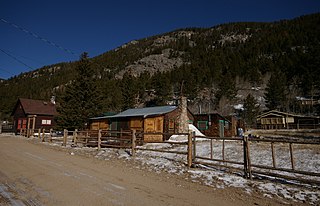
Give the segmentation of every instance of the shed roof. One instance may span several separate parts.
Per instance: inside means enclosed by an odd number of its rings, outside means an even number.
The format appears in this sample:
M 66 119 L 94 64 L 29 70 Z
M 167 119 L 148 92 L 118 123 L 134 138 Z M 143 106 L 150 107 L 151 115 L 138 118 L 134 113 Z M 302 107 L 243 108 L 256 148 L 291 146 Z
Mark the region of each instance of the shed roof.
M 134 117 L 145 117 L 143 118 L 150 116 L 165 114 L 170 112 L 176 109 L 178 107 L 176 106 L 156 106 L 158 107 L 153 107 L 139 108 L 129 109 L 117 114 L 112 116 L 108 116 L 92 118 L 90 119 L 98 119 L 115 118 Z
M 195 118 L 197 116 L 218 116 L 224 120 L 230 123 L 231 123 L 231 121 L 227 119 L 227 118 L 216 112 L 212 113 L 206 113 L 198 114 L 194 114 Z
M 287 117 L 291 117 L 308 118 L 318 118 L 316 119 L 320 118 L 316 116 L 311 116 L 301 115 L 289 113 L 279 111 L 275 110 L 271 110 L 271 111 L 266 112 L 257 116 L 257 118 L 258 120 L 269 116 L 274 116 L 285 117 L 283 118 Z
M 55 104 L 50 103 L 52 102 L 47 102 L 40 100 L 29 99 L 19 98 L 17 105 L 18 107 L 19 101 L 21 105 L 23 110 L 26 115 L 53 115 L 51 116 L 57 115 Z

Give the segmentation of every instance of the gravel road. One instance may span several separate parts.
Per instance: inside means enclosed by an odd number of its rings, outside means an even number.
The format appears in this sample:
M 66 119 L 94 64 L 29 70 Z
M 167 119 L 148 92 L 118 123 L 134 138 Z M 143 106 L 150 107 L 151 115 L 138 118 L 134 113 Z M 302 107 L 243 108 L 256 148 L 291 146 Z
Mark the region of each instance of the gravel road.
M 21 137 L 0 135 L 0 205 L 70 205 L 183 205 L 256 205 L 281 205 L 281 202 L 276 199 L 265 199 L 257 194 L 255 195 L 249 195 L 243 191 L 233 188 L 217 189 L 195 183 L 188 179 L 168 174 L 159 174 L 146 170 L 136 169 L 133 164 L 131 165 L 118 160 L 100 160 L 90 156 L 74 155 L 70 154 L 67 150 L 58 150 L 43 144 L 33 142 Z

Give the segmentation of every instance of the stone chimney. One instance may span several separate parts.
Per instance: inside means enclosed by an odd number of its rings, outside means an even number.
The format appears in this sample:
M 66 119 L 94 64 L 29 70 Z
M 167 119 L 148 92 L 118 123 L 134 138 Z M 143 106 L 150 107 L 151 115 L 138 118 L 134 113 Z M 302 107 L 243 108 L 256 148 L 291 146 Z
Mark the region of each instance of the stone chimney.
M 179 117 L 179 121 L 178 132 L 181 133 L 188 133 L 189 127 L 189 120 L 187 110 L 187 98 L 182 96 L 180 100 L 179 106 L 178 106 L 180 114 Z
M 51 103 L 55 105 L 56 104 L 55 100 L 55 96 L 52 96 L 50 100 Z

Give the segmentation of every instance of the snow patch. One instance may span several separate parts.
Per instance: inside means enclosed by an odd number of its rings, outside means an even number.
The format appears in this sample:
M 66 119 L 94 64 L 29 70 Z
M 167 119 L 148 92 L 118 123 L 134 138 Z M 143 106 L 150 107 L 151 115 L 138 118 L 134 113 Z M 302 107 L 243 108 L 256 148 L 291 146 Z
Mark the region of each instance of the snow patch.
M 172 135 L 169 139 L 169 141 L 174 142 L 188 142 L 188 135 Z M 193 124 L 189 124 L 189 131 L 195 132 L 195 135 L 198 136 L 206 136 L 198 130 Z

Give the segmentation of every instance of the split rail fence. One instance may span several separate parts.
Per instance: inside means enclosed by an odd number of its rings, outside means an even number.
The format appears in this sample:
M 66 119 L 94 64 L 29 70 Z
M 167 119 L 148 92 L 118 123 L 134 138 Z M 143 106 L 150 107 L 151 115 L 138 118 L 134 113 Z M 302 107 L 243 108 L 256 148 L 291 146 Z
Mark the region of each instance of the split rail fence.
M 97 147 L 99 151 L 102 147 L 113 148 L 122 148 L 131 149 L 131 154 L 134 158 L 137 150 L 151 151 L 165 153 L 173 153 L 182 155 L 186 155 L 186 165 L 190 167 L 198 165 L 202 165 L 212 167 L 224 168 L 233 171 L 239 171 L 243 173 L 243 177 L 252 179 L 255 176 L 259 176 L 272 177 L 320 185 L 320 172 L 296 169 L 295 152 L 294 148 L 302 145 L 307 146 L 315 147 L 316 150 L 320 150 L 320 145 L 319 141 L 314 142 L 308 141 L 287 140 L 267 139 L 258 139 L 245 137 L 243 138 L 236 138 L 197 136 L 193 132 L 189 133 L 181 133 L 176 135 L 184 135 L 188 136 L 188 142 L 179 142 L 165 141 L 160 143 L 184 146 L 185 150 L 161 149 L 153 149 L 140 146 L 144 144 L 143 139 L 143 135 L 169 135 L 164 133 L 148 133 L 136 132 L 135 130 L 129 131 L 94 130 L 88 131 L 70 131 L 64 130 L 63 132 L 39 130 L 37 134 L 39 138 L 44 142 L 61 142 L 63 146 L 70 144 L 74 146 L 90 146 Z M 259 143 L 263 143 L 268 146 L 270 151 L 265 158 L 272 160 L 270 165 L 258 163 L 253 163 L 254 158 L 251 154 L 258 153 L 251 148 Z M 286 162 L 290 163 L 290 167 L 282 167 L 278 165 L 275 147 L 280 145 L 289 149 L 281 149 L 288 152 L 287 156 Z M 201 139 L 205 140 L 202 144 L 209 144 L 210 153 L 205 155 L 201 154 L 201 150 L 197 147 Z M 241 155 L 235 156 L 238 152 L 232 152 L 235 154 L 230 156 L 230 150 L 238 149 Z M 29 134 L 30 132 L 22 130 L 21 134 Z

